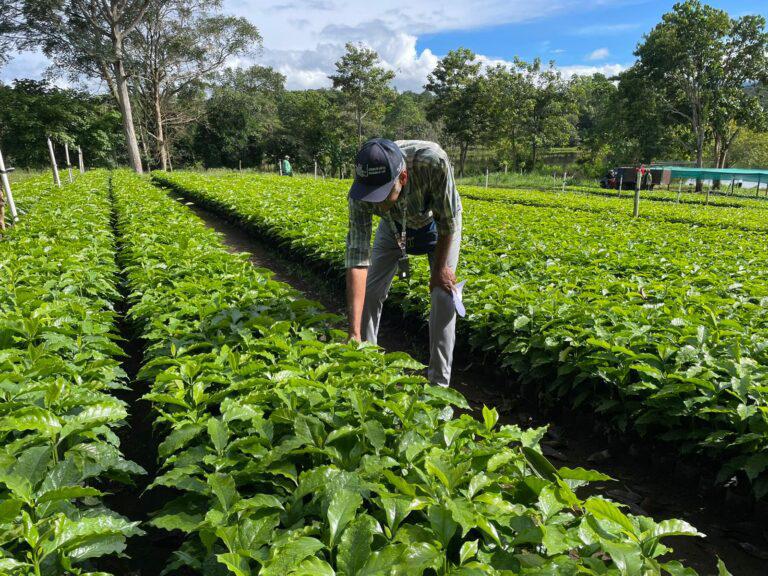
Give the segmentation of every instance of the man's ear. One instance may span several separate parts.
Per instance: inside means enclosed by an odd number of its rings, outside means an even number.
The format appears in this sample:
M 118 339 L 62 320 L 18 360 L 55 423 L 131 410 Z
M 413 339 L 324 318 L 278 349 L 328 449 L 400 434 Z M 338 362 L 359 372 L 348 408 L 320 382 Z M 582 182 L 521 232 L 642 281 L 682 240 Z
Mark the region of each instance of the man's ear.
M 402 186 L 405 186 L 408 180 L 408 172 L 406 167 L 400 174 L 399 179 Z

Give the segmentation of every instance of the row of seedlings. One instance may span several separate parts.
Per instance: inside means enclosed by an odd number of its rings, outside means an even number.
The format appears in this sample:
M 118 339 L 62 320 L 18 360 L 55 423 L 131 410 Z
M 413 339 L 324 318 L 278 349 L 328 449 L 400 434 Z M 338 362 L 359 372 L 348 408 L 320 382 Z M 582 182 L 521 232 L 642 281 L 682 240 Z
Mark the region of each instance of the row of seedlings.
M 492 355 L 499 365 L 542 387 L 544 399 L 557 405 L 600 414 L 599 424 L 614 431 L 670 442 L 673 449 L 684 455 L 702 454 L 714 465 L 703 467 L 709 483 L 725 482 L 734 476 L 759 499 L 768 495 L 768 397 L 764 391 L 768 376 L 765 341 L 768 337 L 768 283 L 764 280 L 768 264 L 768 252 L 759 233 L 719 227 L 636 220 L 609 214 L 465 199 L 460 277 L 468 281 L 464 294 L 468 315 L 459 325 L 475 350 Z M 345 237 L 348 225 L 345 182 L 290 181 L 276 177 L 174 173 L 155 176 L 183 194 L 283 246 L 307 262 L 318 264 L 337 281 L 343 279 Z M 392 284 L 391 300 L 405 312 L 423 315 L 428 308 L 426 263 L 415 262 L 411 280 Z
M 144 471 L 123 457 L 115 430 L 125 422 L 127 406 L 114 395 L 125 386 L 125 374 L 121 368 L 113 305 L 119 297 L 116 287 L 115 243 L 110 220 L 111 208 L 107 193 L 108 174 L 96 171 L 63 188 L 50 189 L 34 180 L 26 181 L 16 189 L 19 205 L 27 214 L 0 242 L 0 573 L 7 575 L 61 576 L 94 574 L 96 558 L 124 551 L 126 538 L 142 533 L 136 524 L 106 508 L 103 501 L 104 492 Z
M 245 255 L 228 253 L 218 236 L 181 204 L 132 174 L 116 173 L 113 182 L 124 261 L 132 294 L 131 316 L 142 328 L 148 351 L 142 374 L 150 383 L 146 398 L 152 402 L 164 438 L 158 449 L 163 471 L 153 484 L 177 488 L 179 495 L 153 519 L 154 525 L 190 535 L 169 570 L 185 566 L 211 574 L 217 561 L 235 575 L 486 574 L 570 573 L 619 574 L 694 574 L 676 562 L 659 560 L 669 549 L 661 542 L 667 536 L 697 534 L 686 522 L 628 516 L 615 504 L 599 496 L 579 497 L 578 489 L 605 476 L 582 469 L 555 468 L 539 453 L 538 442 L 545 430 L 497 425 L 497 411 L 484 408 L 481 420 L 454 412 L 469 406 L 457 391 L 431 386 L 413 371 L 420 365 L 405 354 L 383 354 L 378 348 L 345 342 L 343 334 L 329 327 L 330 317 L 314 304 L 249 264 Z

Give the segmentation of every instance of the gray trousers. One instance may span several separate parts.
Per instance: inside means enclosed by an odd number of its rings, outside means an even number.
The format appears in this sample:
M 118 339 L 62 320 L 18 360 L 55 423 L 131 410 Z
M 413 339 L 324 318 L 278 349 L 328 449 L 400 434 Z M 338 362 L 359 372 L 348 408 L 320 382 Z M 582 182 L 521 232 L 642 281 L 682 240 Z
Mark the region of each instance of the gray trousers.
M 376 344 L 383 304 L 387 297 L 393 279 L 397 271 L 397 265 L 401 255 L 401 251 L 396 242 L 391 228 L 385 220 L 381 219 L 375 236 L 370 267 L 367 272 L 366 291 L 362 319 L 362 339 Z M 428 379 L 433 385 L 449 386 L 455 339 L 456 314 L 452 297 L 441 288 L 435 288 L 431 294 L 431 306 L 429 320 L 430 360 L 428 370 Z M 459 214 L 457 231 L 453 236 L 446 264 L 455 272 L 457 265 L 461 240 L 461 217 Z M 430 269 L 434 264 L 433 254 L 428 254 Z

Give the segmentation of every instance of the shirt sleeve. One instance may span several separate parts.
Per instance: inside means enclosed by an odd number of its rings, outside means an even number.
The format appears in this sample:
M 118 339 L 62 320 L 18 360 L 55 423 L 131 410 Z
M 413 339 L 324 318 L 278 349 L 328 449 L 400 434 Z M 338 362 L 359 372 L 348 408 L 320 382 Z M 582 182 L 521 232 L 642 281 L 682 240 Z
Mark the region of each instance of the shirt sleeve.
M 455 185 L 451 168 L 449 161 L 433 151 L 429 151 L 429 153 L 421 154 L 414 158 L 413 167 L 420 181 L 426 185 L 429 191 L 429 204 L 438 229 L 438 234 L 445 235 L 452 235 L 457 231 L 460 213 L 462 209 L 459 195 Z
M 350 198 L 348 199 L 349 209 L 349 228 L 346 243 L 345 268 L 364 267 L 370 266 L 371 248 L 372 220 L 373 218 L 372 212 L 363 202 Z

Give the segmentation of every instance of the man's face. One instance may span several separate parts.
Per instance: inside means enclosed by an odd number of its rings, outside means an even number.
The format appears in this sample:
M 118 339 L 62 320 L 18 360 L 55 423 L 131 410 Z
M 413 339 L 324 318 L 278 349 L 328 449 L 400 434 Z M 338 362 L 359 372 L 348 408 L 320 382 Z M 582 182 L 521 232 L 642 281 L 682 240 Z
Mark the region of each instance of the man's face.
M 385 213 L 389 211 L 395 204 L 399 198 L 401 192 L 407 181 L 407 171 L 404 170 L 394 184 L 392 189 L 389 194 L 380 204 L 381 210 Z

